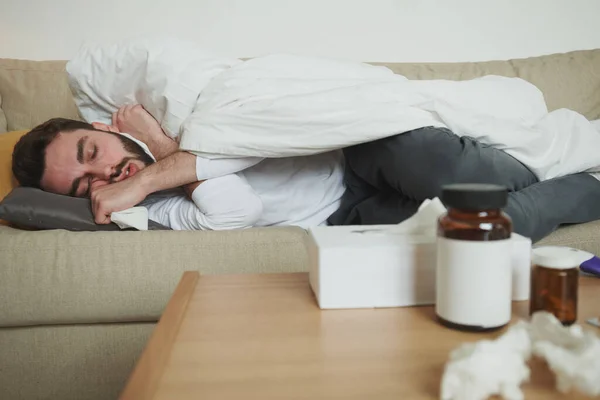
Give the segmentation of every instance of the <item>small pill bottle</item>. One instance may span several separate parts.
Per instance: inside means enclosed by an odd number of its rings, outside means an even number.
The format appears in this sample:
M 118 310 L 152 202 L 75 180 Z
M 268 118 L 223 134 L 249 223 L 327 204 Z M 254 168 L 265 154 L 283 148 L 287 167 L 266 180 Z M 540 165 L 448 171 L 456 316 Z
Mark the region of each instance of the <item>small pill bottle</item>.
M 580 258 L 576 250 L 567 247 L 553 246 L 546 246 L 532 249 L 532 263 L 530 301 L 530 314 L 540 311 L 546 311 L 552 314 L 564 325 L 570 325 L 576 322 L 577 318 L 578 288 L 579 272 L 578 265 Z
M 442 201 L 449 210 L 439 218 L 437 240 L 436 289 L 436 312 L 439 322 L 446 326 L 457 329 L 471 331 L 485 331 L 498 329 L 508 324 L 511 318 L 512 281 L 511 246 L 512 221 L 502 210 L 507 204 L 508 192 L 504 186 L 484 184 L 455 184 L 442 187 Z

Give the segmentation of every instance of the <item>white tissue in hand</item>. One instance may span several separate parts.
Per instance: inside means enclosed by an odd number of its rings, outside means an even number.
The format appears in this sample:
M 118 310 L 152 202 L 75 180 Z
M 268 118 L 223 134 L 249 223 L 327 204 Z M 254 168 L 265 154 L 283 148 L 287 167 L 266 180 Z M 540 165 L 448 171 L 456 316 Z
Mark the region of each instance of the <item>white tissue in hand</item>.
M 452 351 L 442 379 L 441 390 L 441 400 L 484 400 L 493 395 L 499 395 L 508 400 L 521 400 L 525 397 L 520 389 L 521 383 L 529 379 L 530 371 L 526 364 L 531 354 L 531 341 L 525 323 L 520 323 L 509 329 L 506 333 L 496 340 L 485 340 L 474 343 L 467 343 Z
M 566 393 L 574 388 L 590 396 L 600 396 L 600 340 L 593 332 L 583 332 L 581 326 L 575 325 L 564 327 L 552 314 L 541 312 L 533 315 L 530 327 L 530 333 L 533 343 L 533 354 L 545 359 L 549 367 L 556 376 L 556 384 L 559 391 Z
M 148 212 L 147 208 L 139 206 L 127 209 L 122 211 L 116 212 L 111 213 L 110 217 L 112 222 L 116 224 L 122 229 L 130 228 L 134 228 L 143 231 L 148 230 Z

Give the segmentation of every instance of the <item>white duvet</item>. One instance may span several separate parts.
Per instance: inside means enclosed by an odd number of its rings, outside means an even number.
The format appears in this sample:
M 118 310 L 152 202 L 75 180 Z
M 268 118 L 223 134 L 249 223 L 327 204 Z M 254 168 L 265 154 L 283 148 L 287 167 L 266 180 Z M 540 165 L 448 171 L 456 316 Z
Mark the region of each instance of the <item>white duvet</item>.
M 281 157 L 315 154 L 393 135 L 426 126 L 447 127 L 460 136 L 468 136 L 505 151 L 524 163 L 542 180 L 574 173 L 600 171 L 600 134 L 586 118 L 576 112 L 564 109 L 548 112 L 542 93 L 533 85 L 521 79 L 492 76 L 466 81 L 411 81 L 385 68 L 358 63 L 285 55 L 270 55 L 246 61 L 224 59 L 207 54 L 191 43 L 168 39 L 156 40 L 147 38 L 106 45 L 86 45 L 66 66 L 76 105 L 85 120 L 109 122 L 112 113 L 123 104 L 140 103 L 160 122 L 166 133 L 180 142 L 180 148 L 206 158 Z

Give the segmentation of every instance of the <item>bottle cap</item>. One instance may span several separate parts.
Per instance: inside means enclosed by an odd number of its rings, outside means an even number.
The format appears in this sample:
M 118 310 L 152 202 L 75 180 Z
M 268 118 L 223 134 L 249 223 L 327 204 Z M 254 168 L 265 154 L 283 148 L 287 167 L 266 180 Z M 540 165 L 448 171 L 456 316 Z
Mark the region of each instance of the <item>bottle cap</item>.
M 478 211 L 505 208 L 508 198 L 508 191 L 506 187 L 498 185 L 486 184 L 453 184 L 442 187 L 442 202 L 450 207 L 463 210 Z
M 532 260 L 533 264 L 548 268 L 557 269 L 570 269 L 578 267 L 581 257 L 576 250 L 568 247 L 554 246 L 545 246 L 543 247 L 534 248 L 532 252 Z

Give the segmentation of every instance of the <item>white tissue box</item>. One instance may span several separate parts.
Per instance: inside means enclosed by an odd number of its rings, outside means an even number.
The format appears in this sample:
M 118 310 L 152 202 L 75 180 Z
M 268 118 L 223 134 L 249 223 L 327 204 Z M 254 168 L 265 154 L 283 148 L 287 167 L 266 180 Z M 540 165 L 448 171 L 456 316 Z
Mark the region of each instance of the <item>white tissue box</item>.
M 310 283 L 321 309 L 392 307 L 435 304 L 435 296 L 436 246 L 435 237 L 409 233 L 399 230 L 396 225 L 374 225 L 370 226 L 344 226 L 316 227 L 309 230 Z M 513 269 L 513 300 L 528 300 L 530 287 L 531 240 L 513 233 L 512 265 Z

